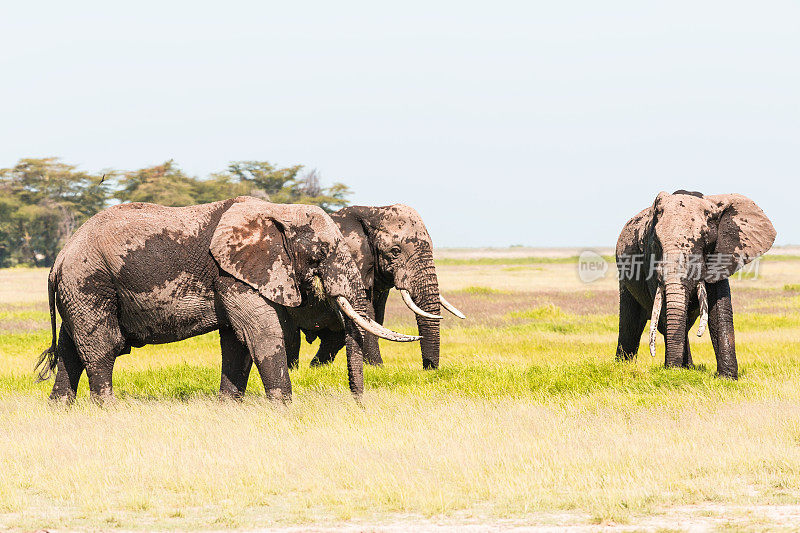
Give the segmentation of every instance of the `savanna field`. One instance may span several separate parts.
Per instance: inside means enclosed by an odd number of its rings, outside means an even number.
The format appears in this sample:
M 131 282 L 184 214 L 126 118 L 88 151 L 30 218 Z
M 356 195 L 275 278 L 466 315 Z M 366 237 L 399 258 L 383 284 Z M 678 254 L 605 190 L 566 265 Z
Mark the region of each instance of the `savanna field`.
M 522 249 L 503 252 L 444 251 L 436 257 L 441 292 L 469 317 L 462 322 L 448 314 L 442 324 L 441 369 L 423 372 L 418 345 L 381 342 L 385 367 L 366 369 L 364 402 L 359 406 L 348 392 L 343 350 L 332 366 L 315 370 L 307 366 L 317 347 L 303 343 L 300 368 L 290 373 L 295 399 L 286 407 L 270 404 L 254 371 L 243 403 L 219 402 L 220 356 L 216 332 L 179 343 L 135 349 L 117 360 L 114 376 L 117 403 L 101 408 L 89 402 L 85 375 L 73 408 L 53 407 L 46 400 L 53 381 L 35 384 L 32 367 L 50 340 L 45 269 L 0 269 L 0 528 L 213 529 L 350 524 L 367 527 L 394 524 L 423 528 L 432 524 L 562 525 L 670 528 L 684 518 L 723 528 L 793 527 L 800 499 L 800 258 L 780 251 L 761 260 L 759 276 L 732 277 L 740 381 L 719 380 L 710 339 L 689 334 L 696 370 L 663 369 L 663 339 L 659 335 L 657 358 L 649 358 L 645 335 L 636 362 L 615 363 L 618 299 L 612 264 L 607 278 L 586 285 L 577 278 L 575 259 Z M 405 333 L 415 333 L 414 317 L 393 291 L 387 314 L 387 326 Z

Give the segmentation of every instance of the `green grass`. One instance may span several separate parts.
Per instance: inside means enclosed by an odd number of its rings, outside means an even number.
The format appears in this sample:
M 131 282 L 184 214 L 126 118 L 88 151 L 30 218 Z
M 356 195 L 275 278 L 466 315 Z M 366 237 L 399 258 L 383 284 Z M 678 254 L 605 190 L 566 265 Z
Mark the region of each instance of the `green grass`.
M 455 292 L 458 292 L 471 295 L 488 296 L 500 294 L 508 294 L 508 292 L 501 290 L 483 286 L 469 286 Z
M 424 396 L 450 394 L 478 398 L 526 398 L 537 401 L 570 402 L 581 396 L 600 393 L 616 393 L 625 395 L 637 402 L 657 403 L 660 395 L 667 391 L 682 390 L 705 394 L 752 390 L 754 384 L 717 379 L 712 372 L 703 366 L 691 371 L 640 366 L 635 363 L 609 362 L 574 363 L 557 366 L 530 365 L 525 367 L 487 366 L 452 363 L 438 370 L 422 372 L 411 368 L 367 368 L 365 382 L 368 393 L 381 390 Z M 195 398 L 215 398 L 219 387 L 219 372 L 207 366 L 185 364 L 144 370 L 119 371 L 115 375 L 115 395 L 121 399 L 150 400 L 187 400 Z M 305 368 L 290 372 L 294 393 L 301 396 L 319 393 L 340 393 L 347 389 L 347 380 L 342 368 L 336 366 L 320 369 Z M 53 382 L 35 383 L 32 374 L 19 373 L 0 376 L 0 390 L 3 394 L 30 393 L 38 397 L 46 397 Z M 263 389 L 256 372 L 252 373 L 249 385 L 248 396 L 263 397 Z M 86 396 L 88 392 L 85 381 L 79 389 L 79 396 Z
M 532 266 L 513 266 L 509 267 L 505 267 L 500 270 L 506 272 L 529 272 L 540 271 L 544 270 L 540 267 Z
M 22 320 L 39 321 L 49 321 L 50 317 L 49 312 L 36 310 L 26 309 L 23 309 L 16 310 L 0 310 L 0 322 L 17 320 L 22 321 Z
M 349 395 L 343 351 L 330 367 L 308 368 L 315 346 L 303 345 L 300 368 L 289 372 L 295 396 L 290 406 L 267 403 L 259 376 L 252 371 L 244 403 L 217 401 L 220 375 L 219 337 L 216 332 L 172 344 L 143 347 L 117 359 L 113 378 L 118 403 L 100 408 L 90 402 L 84 377 L 75 407 L 51 407 L 46 400 L 53 382 L 34 383 L 32 364 L 51 340 L 42 292 L 33 301 L 24 285 L 1 289 L 19 299 L 0 303 L 0 529 L 214 529 L 350 524 L 365 529 L 420 519 L 423 529 L 447 520 L 529 524 L 630 523 L 633 529 L 641 516 L 668 516 L 673 506 L 717 505 L 712 514 L 733 521 L 732 505 L 792 503 L 800 499 L 800 302 L 790 289 L 753 280 L 760 292 L 757 304 L 770 312 L 735 312 L 739 381 L 715 377 L 716 361 L 708 335 L 690 338 L 695 369 L 663 369 L 664 345 L 659 335 L 656 358 L 649 357 L 645 335 L 637 360 L 616 363 L 617 315 L 603 313 L 575 314 L 554 305 L 512 307 L 499 301 L 511 292 L 483 286 L 485 279 L 475 276 L 457 293 L 476 313 L 465 322 L 448 317 L 442 324 L 441 369 L 423 372 L 418 345 L 381 342 L 384 367 L 365 367 L 366 394 L 359 405 Z M 552 280 L 552 291 L 561 290 L 560 280 L 574 278 L 574 265 L 563 263 L 531 273 Z M 386 317 L 389 326 L 408 333 L 415 331 L 408 311 L 398 303 Z M 457 271 L 462 285 L 465 273 L 441 266 L 443 281 Z M 490 272 L 501 281 L 507 270 L 498 263 Z M 0 272 L 12 281 L 17 272 Z

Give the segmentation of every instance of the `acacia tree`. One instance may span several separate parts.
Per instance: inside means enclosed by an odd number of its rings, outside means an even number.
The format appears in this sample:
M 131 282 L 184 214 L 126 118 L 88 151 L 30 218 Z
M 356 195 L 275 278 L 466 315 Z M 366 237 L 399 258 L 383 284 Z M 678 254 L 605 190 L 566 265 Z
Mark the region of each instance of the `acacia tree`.
M 238 161 L 230 164 L 228 168 L 228 172 L 235 182 L 245 184 L 249 190 L 248 194 L 264 198 L 276 203 L 300 203 L 321 206 L 326 212 L 332 212 L 348 204 L 347 198 L 351 193 L 350 188 L 342 183 L 337 182 L 329 187 L 321 187 L 319 174 L 315 168 L 301 175 L 304 165 L 297 165 L 283 168 L 279 168 L 266 161 Z
M 278 203 L 300 203 L 317 205 L 330 212 L 347 205 L 350 188 L 340 182 L 327 187 L 321 185 L 319 173 L 315 170 L 303 172 L 303 165 L 280 168 L 266 161 L 233 161 L 225 171 L 200 179 L 185 174 L 172 160 L 156 165 L 125 173 L 112 172 L 102 175 L 80 171 L 56 158 L 22 159 L 14 168 L 0 169 L 0 267 L 17 263 L 50 266 L 66 240 L 78 226 L 91 216 L 112 203 L 125 202 L 147 202 L 170 206 L 181 206 L 211 202 L 242 195 L 252 195 Z
M 21 159 L 14 168 L 0 169 L 0 248 L 0 265 L 19 263 L 31 263 L 38 266 L 46 266 L 52 264 L 58 251 L 77 226 L 105 206 L 109 193 L 109 184 L 103 180 L 103 176 L 76 170 L 75 166 L 65 164 L 57 158 Z
M 118 180 L 113 197 L 123 202 L 142 202 L 155 203 L 168 206 L 183 206 L 195 203 L 195 180 L 185 174 L 171 159 L 162 164 L 149 167 L 130 172 L 123 173 Z

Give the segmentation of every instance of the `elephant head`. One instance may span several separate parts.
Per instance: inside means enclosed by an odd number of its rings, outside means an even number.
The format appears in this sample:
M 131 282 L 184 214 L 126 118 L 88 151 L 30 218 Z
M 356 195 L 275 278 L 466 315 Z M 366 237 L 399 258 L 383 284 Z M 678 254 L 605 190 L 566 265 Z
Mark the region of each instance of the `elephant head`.
M 684 351 L 689 304 L 696 295 L 701 323 L 697 334 L 702 335 L 707 319 L 708 303 L 705 286 L 724 280 L 740 268 L 768 250 L 774 241 L 776 232 L 767 216 L 751 199 L 739 194 L 729 194 L 705 196 L 700 193 L 680 190 L 672 194 L 660 192 L 652 205 L 631 220 L 623 231 L 617 246 L 618 260 L 636 256 L 643 257 L 643 268 L 648 272 L 647 289 L 653 301 L 650 341 L 651 355 L 654 355 L 656 329 L 665 307 L 666 366 L 680 366 Z
M 221 217 L 211 240 L 210 251 L 222 270 L 257 290 L 263 297 L 282 306 L 297 307 L 310 298 L 326 297 L 353 321 L 347 323 L 349 337 L 361 337 L 360 328 L 385 339 L 403 342 L 419 340 L 419 337 L 400 334 L 387 329 L 368 317 L 366 291 L 360 274 L 339 228 L 320 207 L 296 204 L 275 204 L 251 197 L 239 197 Z M 351 389 L 358 394 L 363 386 L 362 361 L 351 361 L 351 350 L 348 348 L 348 367 Z M 360 359 L 362 350 L 352 350 Z
M 399 203 L 391 206 L 377 207 L 354 206 L 341 209 L 332 216 L 342 229 L 364 278 L 365 286 L 373 288 L 373 294 L 384 293 L 393 287 L 400 291 L 404 302 L 416 315 L 424 368 L 437 368 L 439 364 L 439 335 L 440 305 L 463 319 L 463 314 L 440 295 L 433 257 L 433 246 L 431 238 L 419 214 L 411 207 Z M 381 321 L 382 311 L 376 310 Z

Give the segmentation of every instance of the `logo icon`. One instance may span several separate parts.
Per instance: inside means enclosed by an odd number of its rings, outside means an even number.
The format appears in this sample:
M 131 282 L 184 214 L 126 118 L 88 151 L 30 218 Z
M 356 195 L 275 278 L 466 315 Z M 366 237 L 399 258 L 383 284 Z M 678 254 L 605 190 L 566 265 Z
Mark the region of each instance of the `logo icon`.
M 586 250 L 579 255 L 578 262 L 578 276 L 581 281 L 585 283 L 591 283 L 605 277 L 608 271 L 609 265 L 601 255 L 591 250 Z

